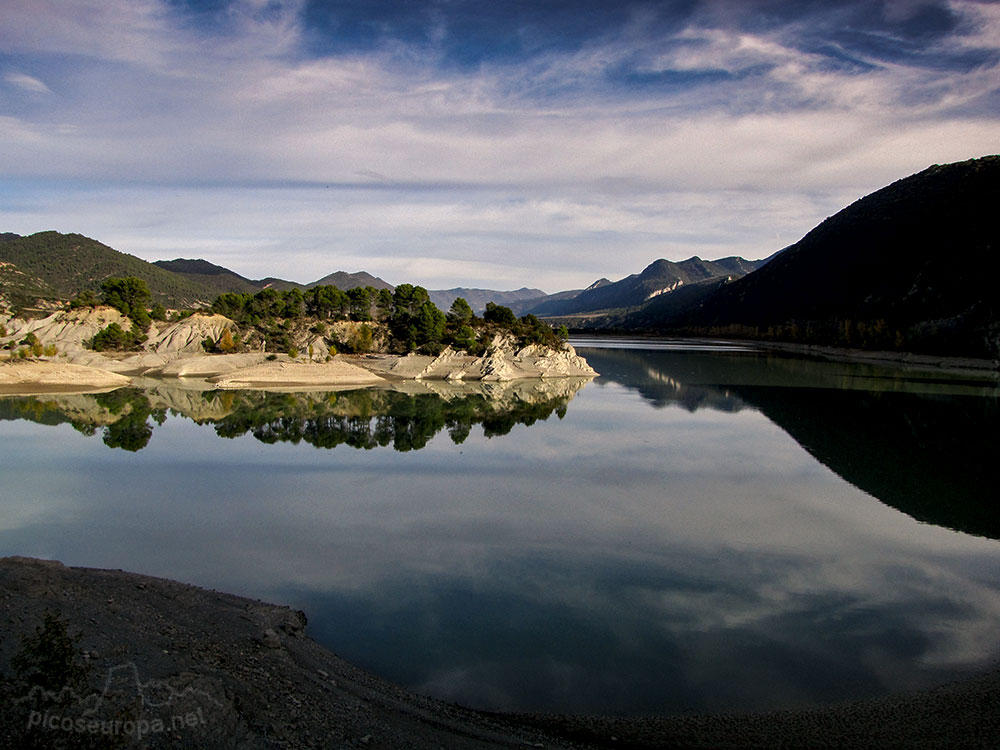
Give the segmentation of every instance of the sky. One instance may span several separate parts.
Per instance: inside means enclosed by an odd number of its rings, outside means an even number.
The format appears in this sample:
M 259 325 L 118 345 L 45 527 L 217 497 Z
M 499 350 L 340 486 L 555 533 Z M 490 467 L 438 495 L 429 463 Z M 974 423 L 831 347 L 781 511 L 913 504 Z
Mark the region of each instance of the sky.
M 75 231 L 147 260 L 200 257 L 252 278 L 274 276 L 306 283 L 338 270 L 365 270 L 394 284 L 408 282 L 428 287 L 539 288 L 549 293 L 636 273 L 657 258 L 767 257 L 861 196 L 929 166 L 1000 152 L 1000 3 L 977 0 L 673 0 L 658 2 L 566 0 L 3 0 L 0 4 L 0 232 Z

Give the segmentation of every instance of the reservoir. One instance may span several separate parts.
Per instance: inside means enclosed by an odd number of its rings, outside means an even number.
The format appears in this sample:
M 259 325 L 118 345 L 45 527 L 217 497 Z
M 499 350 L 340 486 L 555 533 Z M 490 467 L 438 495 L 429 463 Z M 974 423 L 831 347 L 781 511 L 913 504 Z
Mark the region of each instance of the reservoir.
M 929 687 L 991 667 L 1000 656 L 1000 511 L 997 506 L 1000 451 L 1000 388 L 994 375 L 805 359 L 727 343 L 578 338 L 572 342 L 601 376 L 478 387 L 411 383 L 394 390 L 282 393 L 202 391 L 190 384 L 161 381 L 100 395 L 0 396 L 0 554 L 59 559 L 67 565 L 125 569 L 293 606 L 307 612 L 310 635 L 349 661 L 421 693 L 484 709 L 629 714 L 792 708 Z

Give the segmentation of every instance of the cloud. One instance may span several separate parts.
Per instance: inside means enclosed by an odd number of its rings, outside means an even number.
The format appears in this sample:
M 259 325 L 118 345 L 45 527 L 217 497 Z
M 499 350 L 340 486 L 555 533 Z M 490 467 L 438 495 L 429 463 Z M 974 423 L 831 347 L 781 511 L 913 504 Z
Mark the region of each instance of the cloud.
M 26 74 L 20 73 L 12 72 L 5 74 L 4 79 L 7 83 L 14 86 L 33 93 L 51 94 L 52 92 L 44 82 L 39 79 Z
M 630 7 L 546 37 L 544 31 L 563 15 L 521 17 L 510 52 L 474 29 L 457 7 L 430 14 L 373 7 L 369 19 L 334 4 L 320 26 L 314 5 L 243 0 L 194 12 L 156 0 L 60 3 L 38 0 L 30 13 L 22 3 L 0 8 L 0 36 L 18 68 L 43 71 L 45 80 L 12 72 L 4 79 L 13 86 L 59 91 L 29 104 L 9 100 L 2 127 L 15 136 L 0 145 L 7 180 L 49 180 L 54 187 L 85 182 L 127 194 L 211 189 L 204 202 L 226 205 L 231 227 L 208 217 L 206 246 L 245 224 L 241 204 L 259 216 L 261 247 L 281 246 L 289 257 L 311 254 L 314 234 L 334 236 L 357 257 L 400 257 L 446 258 L 460 236 L 470 270 L 546 262 L 545 276 L 596 251 L 596 236 L 615 242 L 618 260 L 645 266 L 649 253 L 687 255 L 717 246 L 720 254 L 768 255 L 782 245 L 764 246 L 756 224 L 740 224 L 755 213 L 780 218 L 768 234 L 786 245 L 848 201 L 928 165 L 997 151 L 996 81 L 999 19 L 995 6 L 971 2 L 890 4 L 873 14 L 862 4 L 730 12 L 706 1 L 685 14 Z M 104 241 L 130 233 L 135 217 L 107 205 Z M 281 184 L 303 199 L 294 226 L 275 212 L 289 210 L 287 200 L 260 201 Z M 571 282 L 588 283 L 589 274 L 617 277 L 639 269 L 583 264 Z M 178 215 L 158 230 L 187 244 L 194 217 Z M 886 55 L 887 33 L 906 51 Z M 337 191 L 337 210 L 328 209 L 329 190 Z M 857 28 L 861 36 L 843 37 L 841 28 Z M 1 203 L 7 222 L 21 220 Z M 498 251 L 514 260 L 497 264 Z

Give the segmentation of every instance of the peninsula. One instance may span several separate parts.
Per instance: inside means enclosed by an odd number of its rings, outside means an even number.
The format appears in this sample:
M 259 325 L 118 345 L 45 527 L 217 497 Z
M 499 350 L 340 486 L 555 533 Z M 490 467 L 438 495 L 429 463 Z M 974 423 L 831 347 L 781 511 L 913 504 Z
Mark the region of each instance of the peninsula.
M 99 390 L 126 386 L 134 376 L 206 380 L 210 388 L 328 388 L 378 386 L 402 380 L 506 381 L 530 378 L 591 377 L 597 374 L 567 341 L 565 334 L 529 315 L 519 319 L 507 308 L 490 304 L 481 318 L 459 297 L 447 315 L 436 308 L 421 288 L 402 285 L 394 290 L 349 290 L 350 297 L 335 287 L 316 287 L 305 296 L 297 290 L 221 295 L 209 310 L 167 312 L 161 308 L 148 309 L 149 290 L 139 278 L 105 280 L 101 300 L 92 294 L 81 295 L 47 314 L 0 317 L 0 348 L 9 355 L 0 366 L 0 390 L 11 392 L 41 390 Z

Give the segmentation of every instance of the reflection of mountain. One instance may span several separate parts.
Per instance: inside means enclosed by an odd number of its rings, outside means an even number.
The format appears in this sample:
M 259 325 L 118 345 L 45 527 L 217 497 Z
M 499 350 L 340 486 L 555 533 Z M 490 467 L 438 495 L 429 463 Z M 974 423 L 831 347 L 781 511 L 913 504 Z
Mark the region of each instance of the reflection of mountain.
M 808 452 L 851 484 L 918 520 L 974 534 L 1000 539 L 1000 505 L 997 500 L 996 462 L 1000 454 L 1000 399 L 996 387 L 950 379 L 946 373 L 903 373 L 895 368 L 777 357 L 761 352 L 735 352 L 645 351 L 585 349 L 586 359 L 602 374 L 597 383 L 614 381 L 635 389 L 656 408 L 673 402 L 689 409 L 704 407 L 725 410 L 755 407 L 803 446 Z
M 836 390 L 736 387 L 741 399 L 755 406 L 825 465 L 859 488 L 920 521 L 1000 539 L 1000 504 L 997 500 L 996 460 L 1000 455 L 1000 401 L 996 398 Z
M 743 403 L 726 388 L 699 384 L 689 377 L 690 369 L 696 363 L 692 357 L 685 357 L 682 365 L 677 367 L 677 352 L 662 352 L 596 348 L 587 350 L 587 360 L 601 374 L 595 381 L 598 385 L 608 382 L 615 382 L 635 390 L 656 409 L 676 404 L 692 412 L 700 408 L 710 408 L 727 412 L 735 412 L 745 407 Z M 705 359 L 709 363 L 720 355 L 713 354 Z
M 213 426 L 222 438 L 250 434 L 264 443 L 303 442 L 328 449 L 343 444 L 366 449 L 390 446 L 399 451 L 423 448 L 438 432 L 446 429 L 455 444 L 466 440 L 473 425 L 481 425 L 486 438 L 506 434 L 517 424 L 529 425 L 548 418 L 554 411 L 561 419 L 569 402 L 587 379 L 561 379 L 474 384 L 402 383 L 399 389 L 366 389 L 337 392 L 274 393 L 259 391 L 198 391 L 151 380 L 146 388 L 128 388 L 97 395 L 59 395 L 0 399 L 0 419 L 24 419 L 50 425 L 69 423 L 85 435 L 93 435 L 101 427 L 106 445 L 136 452 L 147 445 L 154 429 L 149 420 L 162 425 L 168 412 Z

